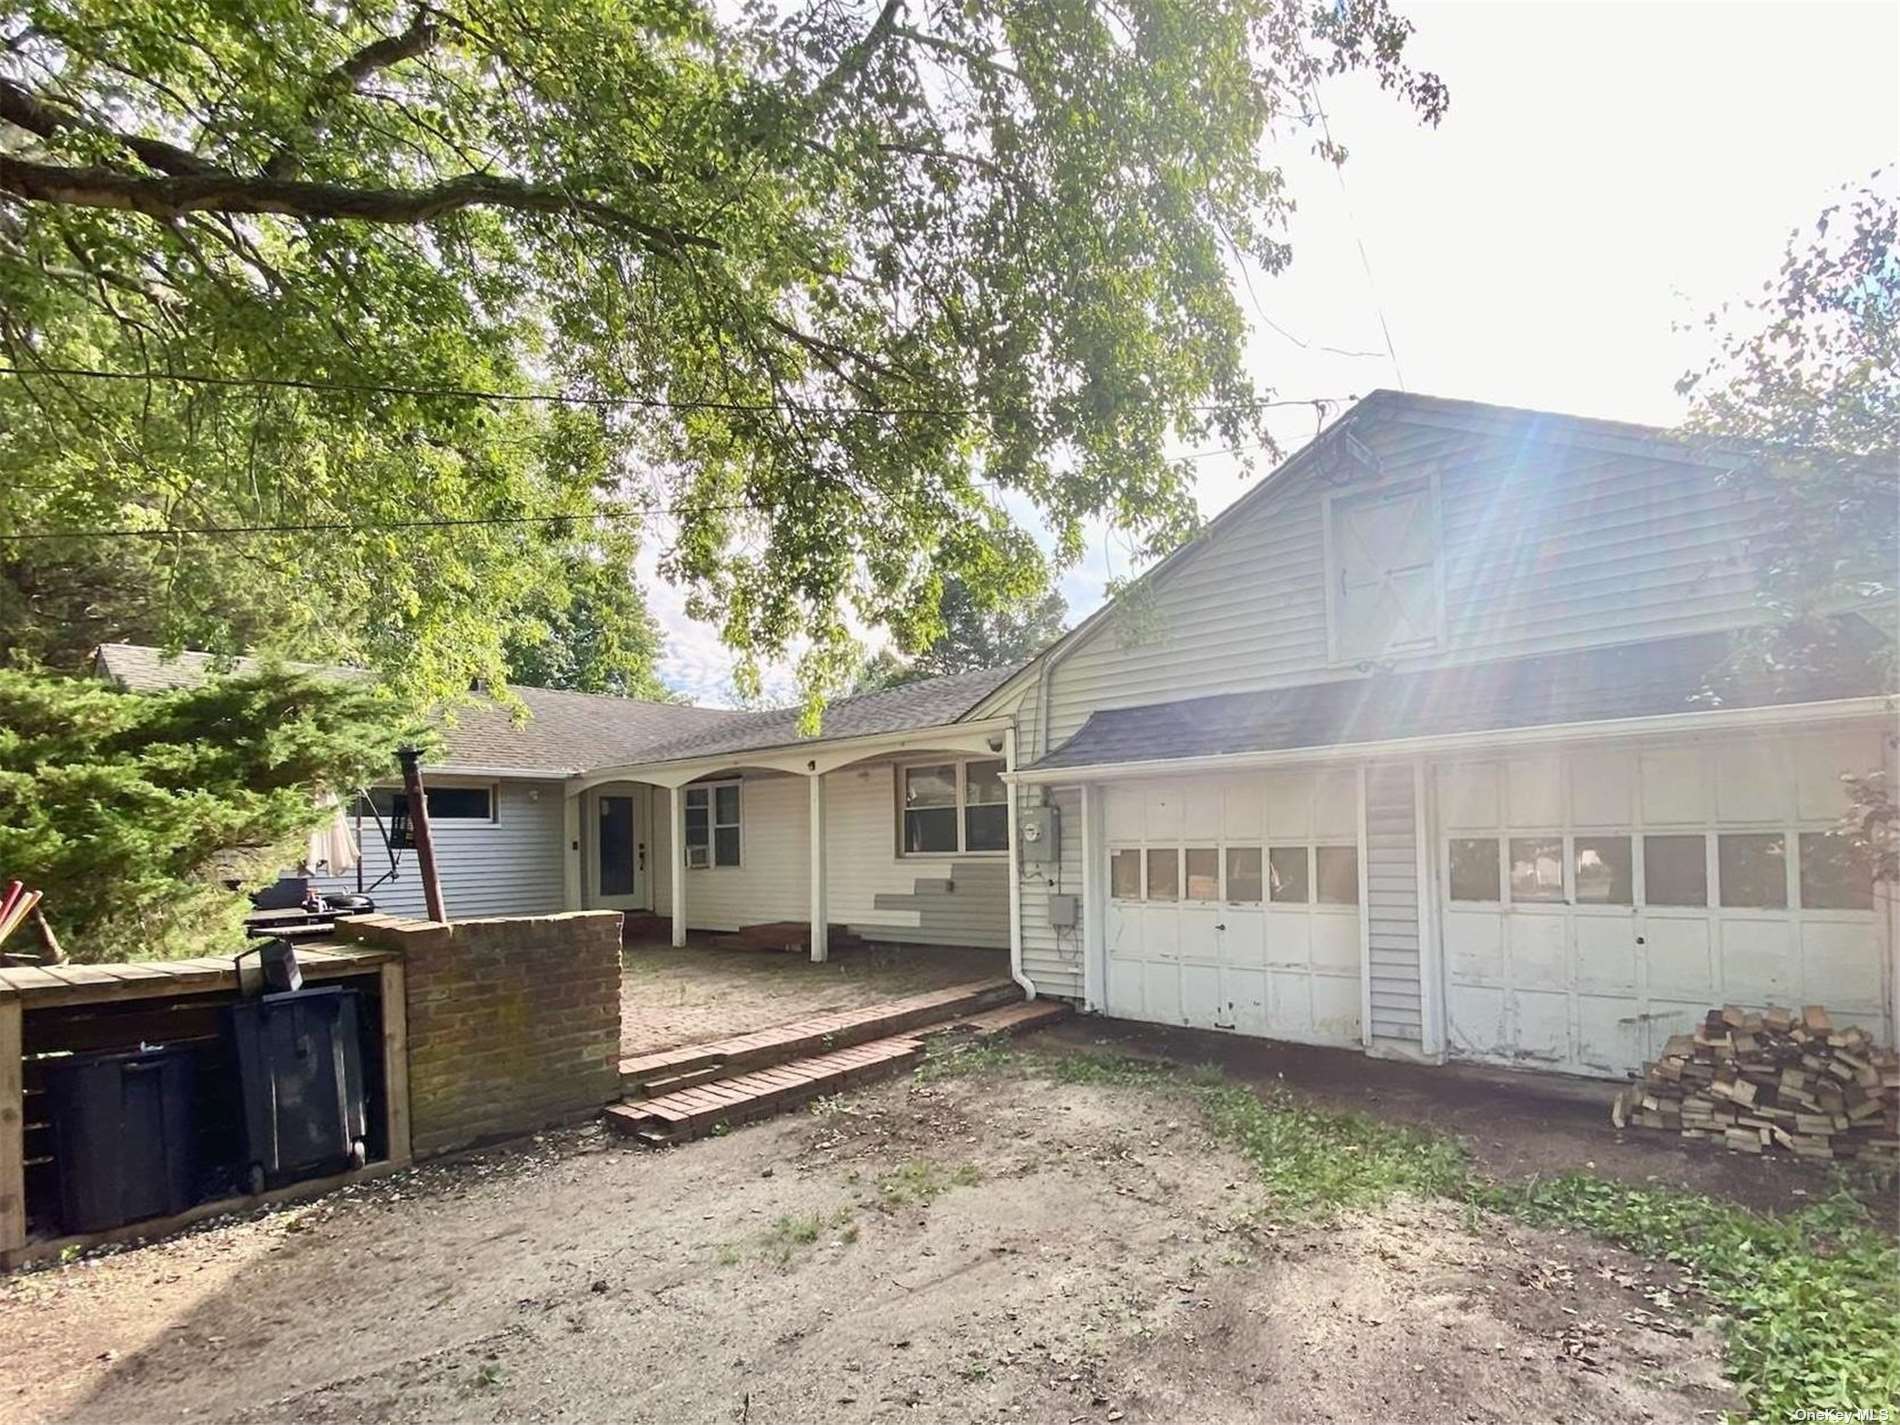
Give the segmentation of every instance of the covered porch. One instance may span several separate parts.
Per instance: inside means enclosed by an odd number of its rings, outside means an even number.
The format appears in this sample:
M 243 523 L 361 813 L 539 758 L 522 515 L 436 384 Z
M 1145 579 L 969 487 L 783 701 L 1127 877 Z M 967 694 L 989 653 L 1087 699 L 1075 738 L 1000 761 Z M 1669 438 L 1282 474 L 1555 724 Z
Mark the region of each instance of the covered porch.
M 825 964 L 837 944 L 1002 951 L 992 963 L 1006 964 L 1017 917 L 1014 860 L 1015 793 L 1004 778 L 1015 766 L 1014 733 L 1008 719 L 989 719 L 763 746 L 708 746 L 704 751 L 655 762 L 601 767 L 566 782 L 564 808 L 565 901 L 572 908 L 617 908 L 679 950 L 707 935 L 735 935 L 750 927 L 775 926 L 774 942 L 806 945 L 812 963 Z

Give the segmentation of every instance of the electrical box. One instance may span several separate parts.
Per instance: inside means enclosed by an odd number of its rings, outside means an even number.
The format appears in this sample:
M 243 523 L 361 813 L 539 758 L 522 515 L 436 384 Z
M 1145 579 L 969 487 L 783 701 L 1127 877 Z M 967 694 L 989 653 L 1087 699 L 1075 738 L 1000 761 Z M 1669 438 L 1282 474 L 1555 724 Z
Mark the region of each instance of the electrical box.
M 1025 863 L 1051 863 L 1059 860 L 1059 816 L 1053 804 L 1036 807 L 1025 807 L 1020 814 L 1020 859 Z
M 1047 911 L 1050 926 L 1055 929 L 1074 929 L 1078 922 L 1079 899 L 1075 894 L 1053 894 L 1047 898 Z

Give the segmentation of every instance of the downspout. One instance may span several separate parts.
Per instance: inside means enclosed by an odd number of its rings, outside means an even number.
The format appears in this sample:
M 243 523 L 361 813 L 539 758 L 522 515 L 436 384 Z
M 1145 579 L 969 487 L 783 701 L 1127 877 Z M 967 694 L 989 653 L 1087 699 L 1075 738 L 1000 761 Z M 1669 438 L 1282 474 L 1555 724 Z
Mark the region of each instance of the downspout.
M 1023 991 L 1026 999 L 1032 1001 L 1037 997 L 1036 987 L 1023 968 L 1022 941 L 1019 800 L 1018 788 L 1013 780 L 1006 780 L 1006 805 L 1009 856 L 1010 976 Z M 1012 726 L 1003 730 L 1005 771 L 1014 771 L 1016 764 L 1016 729 Z

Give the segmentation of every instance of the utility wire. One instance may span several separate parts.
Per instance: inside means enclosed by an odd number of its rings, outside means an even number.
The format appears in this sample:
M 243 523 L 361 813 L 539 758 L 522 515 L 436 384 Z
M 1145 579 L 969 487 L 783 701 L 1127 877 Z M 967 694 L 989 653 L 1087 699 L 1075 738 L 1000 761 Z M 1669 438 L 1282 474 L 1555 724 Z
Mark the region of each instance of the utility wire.
M 481 388 L 449 386 L 430 387 L 388 383 L 344 382 L 167 371 L 130 372 L 78 367 L 0 365 L 0 376 L 27 378 L 38 376 L 129 382 L 167 382 L 225 388 L 259 388 L 354 394 L 371 394 L 528 404 L 537 403 L 562 404 L 601 408 L 632 408 L 697 412 L 756 413 L 790 411 L 819 416 L 914 416 L 959 419 L 997 414 L 996 408 L 980 406 L 957 408 L 891 405 L 845 405 L 784 400 L 765 402 L 499 391 Z M 1296 407 L 1331 407 L 1351 398 L 1325 397 L 1213 403 L 1188 407 L 1197 414 Z

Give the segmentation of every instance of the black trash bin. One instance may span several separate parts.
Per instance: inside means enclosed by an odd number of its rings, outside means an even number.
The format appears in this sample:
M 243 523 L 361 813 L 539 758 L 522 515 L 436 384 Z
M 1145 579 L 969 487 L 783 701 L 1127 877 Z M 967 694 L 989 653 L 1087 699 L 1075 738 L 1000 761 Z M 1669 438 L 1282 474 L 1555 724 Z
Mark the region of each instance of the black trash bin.
M 366 1158 L 366 1109 L 359 1034 L 359 996 L 356 991 L 330 987 L 267 995 L 229 1005 L 225 1012 L 241 1087 L 244 1153 L 239 1165 L 250 1192 L 362 1165 Z
M 62 1226 L 66 1232 L 100 1231 L 145 1218 L 181 1212 L 192 1205 L 196 1171 L 194 1098 L 197 1060 L 192 1048 L 162 1048 L 84 1055 L 46 1061 L 44 1079 Z

